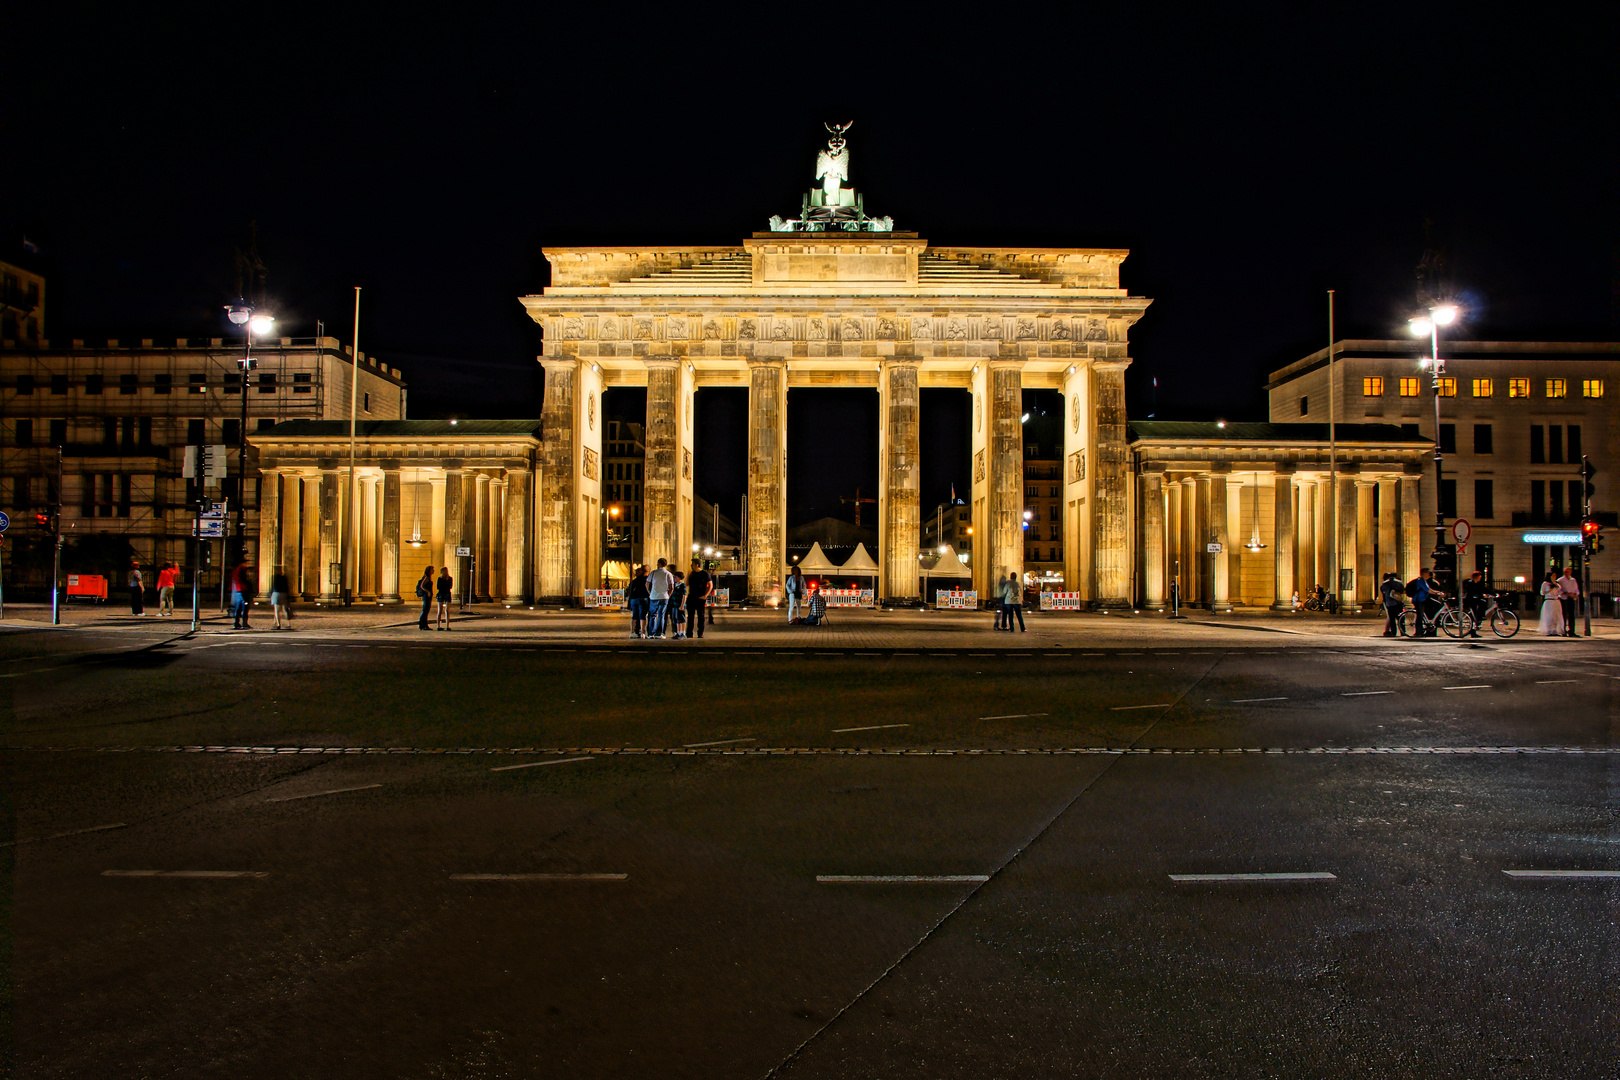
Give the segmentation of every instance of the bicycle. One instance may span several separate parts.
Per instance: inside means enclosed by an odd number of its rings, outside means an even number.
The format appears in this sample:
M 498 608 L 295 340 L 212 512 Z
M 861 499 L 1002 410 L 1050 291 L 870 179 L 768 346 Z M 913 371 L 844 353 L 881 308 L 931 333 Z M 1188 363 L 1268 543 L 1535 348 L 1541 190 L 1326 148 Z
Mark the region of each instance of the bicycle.
M 1486 593 L 1487 606 L 1477 624 L 1470 613 L 1464 612 L 1466 623 L 1466 632 L 1472 633 L 1481 625 L 1488 625 L 1493 634 L 1500 638 L 1506 639 L 1515 636 L 1520 628 L 1520 620 L 1517 614 L 1499 606 L 1499 594 Z
M 1480 621 L 1477 625 L 1471 614 L 1454 606 L 1450 598 L 1446 599 L 1429 624 L 1436 627 L 1450 638 L 1459 639 L 1474 632 L 1478 625 L 1488 625 L 1495 635 L 1504 639 L 1514 637 L 1521 626 L 1517 614 L 1499 607 L 1497 594 L 1485 594 L 1489 604 Z M 1413 619 L 1414 634 L 1424 626 L 1424 620 L 1417 618 L 1417 610 L 1407 607 L 1397 615 L 1398 632 L 1402 637 L 1407 635 L 1409 618 Z
M 1314 594 L 1302 602 L 1302 609 L 1308 611 L 1324 611 L 1328 613 L 1337 613 L 1338 607 L 1337 600 L 1330 595 L 1323 599 L 1318 599 Z
M 1459 640 L 1465 633 L 1464 620 L 1468 617 L 1452 605 L 1452 601 L 1448 598 L 1443 603 L 1432 619 L 1421 618 L 1415 608 L 1408 607 L 1402 610 L 1397 617 L 1397 627 L 1399 636 L 1408 636 L 1408 619 L 1412 620 L 1412 632 L 1410 636 L 1420 636 L 1425 629 L 1431 627 L 1437 628 L 1448 636 Z

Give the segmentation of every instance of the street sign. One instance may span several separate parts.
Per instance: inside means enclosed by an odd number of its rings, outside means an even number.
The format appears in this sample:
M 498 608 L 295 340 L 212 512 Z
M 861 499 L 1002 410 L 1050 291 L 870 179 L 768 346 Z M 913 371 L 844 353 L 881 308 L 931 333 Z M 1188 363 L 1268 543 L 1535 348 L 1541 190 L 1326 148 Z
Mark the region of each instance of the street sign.
M 1452 527 L 1453 536 L 1459 545 L 1465 545 L 1469 539 L 1471 532 L 1471 526 L 1467 520 L 1458 518 L 1454 523 Z
M 455 555 L 458 557 L 470 557 L 472 553 L 471 546 L 457 546 L 455 550 Z
M 2 512 L 0 512 L 0 533 L 3 533 L 9 526 L 9 516 Z
M 201 514 L 199 520 L 194 520 L 193 537 L 203 539 L 222 539 L 226 536 L 227 512 L 223 507 Z
M 227 448 L 224 444 L 194 445 L 186 448 L 183 470 L 183 477 L 191 479 L 202 478 L 209 480 L 224 478 L 227 474 Z
M 1467 554 L 1467 543 L 1459 541 L 1456 547 L 1458 556 Z
M 1223 545 L 1218 542 L 1211 542 L 1207 544 L 1206 553 L 1216 554 L 1221 553 L 1223 549 Z

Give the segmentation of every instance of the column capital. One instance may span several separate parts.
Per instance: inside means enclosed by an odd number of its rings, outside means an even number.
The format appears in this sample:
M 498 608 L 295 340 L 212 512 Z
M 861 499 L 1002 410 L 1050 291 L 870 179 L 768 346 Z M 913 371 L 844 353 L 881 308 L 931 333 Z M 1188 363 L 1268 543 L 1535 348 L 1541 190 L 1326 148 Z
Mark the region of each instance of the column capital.
M 677 356 L 660 354 L 661 355 L 648 355 L 641 358 L 643 365 L 648 368 L 657 367 L 661 368 L 668 367 L 679 367 L 682 358 Z
M 553 371 L 568 373 L 575 372 L 580 367 L 581 361 L 577 356 L 545 356 L 540 359 L 543 368 L 548 374 Z
M 1167 471 L 1167 465 L 1162 462 L 1142 462 L 1140 466 L 1140 473 L 1145 476 L 1152 475 L 1157 475 L 1162 477 Z
M 1021 370 L 1027 365 L 1027 359 L 1019 356 L 1006 356 L 998 355 L 985 358 L 981 361 L 989 368 L 1015 368 Z
M 1097 371 L 1119 372 L 1123 373 L 1132 363 L 1130 358 L 1105 359 L 1100 358 L 1086 360 L 1086 365 Z
M 1273 463 L 1273 472 L 1277 477 L 1292 476 L 1297 472 L 1297 466 L 1292 463 Z
M 748 356 L 744 360 L 750 368 L 785 368 L 789 358 L 783 356 Z

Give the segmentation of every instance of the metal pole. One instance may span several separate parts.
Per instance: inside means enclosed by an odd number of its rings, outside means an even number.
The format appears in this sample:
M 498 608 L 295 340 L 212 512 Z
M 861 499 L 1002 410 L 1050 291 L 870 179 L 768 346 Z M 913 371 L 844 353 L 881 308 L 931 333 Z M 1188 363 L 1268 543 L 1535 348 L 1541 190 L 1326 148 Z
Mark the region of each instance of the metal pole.
M 56 489 L 55 512 L 53 519 L 53 576 L 52 599 L 52 625 L 60 625 L 61 555 L 61 517 L 63 474 L 63 448 L 58 446 L 58 467 Z
M 1338 610 L 1343 611 L 1342 596 L 1339 585 L 1339 494 L 1337 486 L 1336 451 L 1336 383 L 1334 357 L 1335 333 L 1335 290 L 1327 289 L 1329 333 L 1328 357 L 1329 397 L 1330 474 L 1331 535 L 1328 542 L 1329 558 L 1329 581 L 1331 593 Z
M 192 539 L 193 597 L 191 627 L 192 632 L 196 632 L 200 627 L 200 599 L 201 579 L 200 546 L 202 542 L 200 537 L 201 509 L 201 490 L 206 481 L 206 466 L 198 469 L 199 497 L 196 506 L 194 529 L 194 535 Z M 198 457 L 202 457 L 200 447 Z
M 244 357 L 241 363 L 240 393 L 241 398 L 239 438 L 239 485 L 236 521 L 236 532 L 238 544 L 238 561 L 246 562 L 245 514 L 247 467 L 248 382 L 253 363 L 251 352 L 252 336 L 252 318 L 244 324 L 246 343 Z
M 1592 608 L 1590 566 L 1592 553 L 1584 533 L 1584 522 L 1592 517 L 1591 498 L 1589 491 L 1590 482 L 1587 475 L 1590 456 L 1583 454 L 1582 458 L 1581 481 L 1583 488 L 1583 535 L 1581 545 L 1582 569 L 1582 595 L 1581 600 L 1583 612 L 1584 636 L 1591 637 L 1591 612 Z
M 1434 418 L 1435 422 L 1434 453 L 1436 484 L 1436 514 L 1435 521 L 1436 543 L 1433 555 L 1435 562 L 1435 577 L 1439 577 L 1440 564 L 1444 553 L 1445 518 L 1443 512 L 1443 460 L 1440 421 L 1440 385 L 1441 367 L 1438 355 L 1438 325 L 1431 310 L 1430 324 L 1431 334 L 1431 385 L 1434 395 Z
M 361 287 L 356 286 L 353 325 L 353 344 L 350 415 L 349 450 L 349 488 L 348 507 L 341 517 L 350 527 L 349 547 L 343 547 L 340 532 L 340 573 L 345 605 L 349 604 L 352 598 L 350 576 L 358 567 L 358 532 L 359 524 L 356 461 L 356 434 L 358 399 L 358 362 L 359 358 L 358 335 Z

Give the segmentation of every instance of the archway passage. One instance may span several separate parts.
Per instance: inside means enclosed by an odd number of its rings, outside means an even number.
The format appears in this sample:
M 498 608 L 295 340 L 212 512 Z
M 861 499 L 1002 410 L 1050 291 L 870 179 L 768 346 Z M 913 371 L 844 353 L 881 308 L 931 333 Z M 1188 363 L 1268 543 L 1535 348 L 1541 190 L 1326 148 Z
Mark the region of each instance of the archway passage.
M 701 557 L 728 601 L 744 599 L 748 594 L 742 543 L 742 509 L 748 488 L 748 389 L 740 387 L 703 387 L 696 391 L 694 411 L 694 506 L 692 540 L 695 557 Z
M 791 388 L 788 394 L 787 513 L 787 552 L 789 568 L 818 542 L 833 562 L 841 564 L 862 545 L 881 564 L 879 515 L 879 396 L 870 389 Z M 868 588 L 876 583 L 863 577 Z
M 622 588 L 635 567 L 643 562 L 643 503 L 645 472 L 645 435 L 646 389 L 638 387 L 614 387 L 603 392 L 603 476 L 599 526 L 601 534 L 600 588 Z

